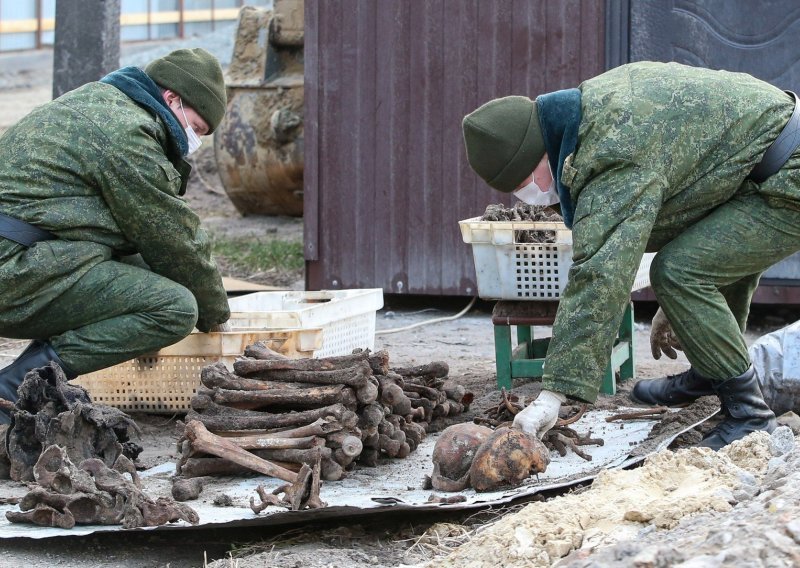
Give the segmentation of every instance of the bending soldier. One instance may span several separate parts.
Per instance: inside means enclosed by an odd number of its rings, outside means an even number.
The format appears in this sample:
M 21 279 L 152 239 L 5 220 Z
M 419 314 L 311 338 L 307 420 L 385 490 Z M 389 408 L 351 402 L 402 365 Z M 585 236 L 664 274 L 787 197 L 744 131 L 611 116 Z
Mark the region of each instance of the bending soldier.
M 129 66 L 68 93 L 34 110 L 0 137 L 0 336 L 34 340 L 12 364 L 0 371 L 0 398 L 16 401 L 16 390 L 28 370 L 55 361 L 69 378 L 101 369 L 179 341 L 196 327 L 206 332 L 228 320 L 229 310 L 220 275 L 211 257 L 209 240 L 198 219 L 182 199 L 190 169 L 184 157 L 199 147 L 201 135 L 212 133 L 227 110 L 225 88 L 220 63 L 204 49 L 182 49 L 152 62 L 143 70 Z M 9 415 L 0 413 L 0 423 L 9 422 Z
M 782 155 L 764 154 L 794 117 L 795 97 L 748 75 L 643 61 L 619 67 L 582 83 L 578 88 L 541 95 L 535 100 L 513 96 L 490 101 L 463 119 L 467 155 L 472 168 L 494 189 L 517 194 L 528 203 L 559 204 L 566 225 L 573 230 L 573 265 L 558 310 L 543 375 L 543 390 L 538 399 L 516 417 L 516 426 L 541 435 L 555 423 L 560 404 L 568 397 L 594 403 L 643 252 L 656 252 L 649 276 L 661 310 L 655 319 L 652 340 L 658 353 L 680 344 L 692 367 L 676 376 L 637 382 L 631 395 L 636 401 L 654 405 L 680 405 L 705 395 L 718 395 L 725 413 L 724 421 L 704 438 L 702 445 L 717 449 L 758 429 L 772 432 L 776 425 L 775 416 L 764 402 L 743 338 L 750 302 L 763 270 L 800 249 L 800 152 L 793 152 L 798 140 L 781 138 Z M 785 130 L 796 133 L 797 123 Z

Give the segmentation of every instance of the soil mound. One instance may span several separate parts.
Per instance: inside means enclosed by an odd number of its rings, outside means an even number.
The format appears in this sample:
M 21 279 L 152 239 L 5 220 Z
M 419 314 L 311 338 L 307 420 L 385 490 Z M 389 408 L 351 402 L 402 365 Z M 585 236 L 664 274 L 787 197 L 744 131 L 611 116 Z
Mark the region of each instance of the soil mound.
M 543 502 L 532 503 L 517 513 L 509 515 L 482 531 L 447 557 L 436 561 L 437 566 L 454 567 L 468 565 L 473 567 L 520 566 L 548 566 L 577 549 L 592 549 L 635 538 L 645 528 L 654 531 L 674 528 L 683 519 L 707 512 L 728 513 L 738 501 L 736 495 L 751 495 L 756 492 L 772 455 L 770 435 L 759 431 L 717 453 L 705 448 L 688 448 L 674 452 L 665 450 L 647 459 L 642 467 L 631 470 L 615 470 L 601 473 L 590 488 Z

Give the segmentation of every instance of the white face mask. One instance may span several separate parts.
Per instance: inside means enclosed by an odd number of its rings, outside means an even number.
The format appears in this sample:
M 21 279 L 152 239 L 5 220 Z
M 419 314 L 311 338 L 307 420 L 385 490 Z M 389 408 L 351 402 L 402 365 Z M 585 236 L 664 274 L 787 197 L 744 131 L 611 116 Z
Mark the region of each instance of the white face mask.
M 534 182 L 532 178 L 530 183 L 512 193 L 520 200 L 529 205 L 550 206 L 560 202 L 555 180 L 555 175 L 554 177 L 548 160 L 548 167 L 552 180 L 548 190 L 543 190 Z
M 512 193 L 521 201 L 530 205 L 548 206 L 559 203 L 559 199 L 554 179 L 547 191 L 543 191 L 532 179 L 531 182 Z
M 183 116 L 186 123 L 185 131 L 187 136 L 188 144 L 188 148 L 187 155 L 194 153 L 202 144 L 201 140 L 189 123 L 184 111 L 181 98 L 180 105 Z

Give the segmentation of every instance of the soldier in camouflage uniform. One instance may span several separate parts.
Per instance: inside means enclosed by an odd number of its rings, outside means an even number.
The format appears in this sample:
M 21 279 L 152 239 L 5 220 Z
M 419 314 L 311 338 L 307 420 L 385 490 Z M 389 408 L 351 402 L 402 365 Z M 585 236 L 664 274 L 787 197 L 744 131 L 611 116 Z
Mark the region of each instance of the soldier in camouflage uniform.
M 142 69 L 127 67 L 68 93 L 34 110 L 0 137 L 0 211 L 5 216 L 0 223 L 0 337 L 35 339 L 17 360 L 0 371 L 0 398 L 16 401 L 18 387 L 27 371 L 55 361 L 70 379 L 176 343 L 195 328 L 206 332 L 227 321 L 230 313 L 221 277 L 210 253 L 210 242 L 198 219 L 182 199 L 190 169 L 184 157 L 199 146 L 199 136 L 214 132 L 226 110 L 226 98 L 222 71 L 216 59 L 204 49 L 178 50 Z M 19 238 L 9 225 L 37 235 L 31 243 Z M 1 415 L 0 423 L 9 421 L 8 415 Z
M 778 171 L 760 183 L 747 177 L 792 116 L 795 101 L 788 94 L 749 75 L 643 61 L 623 66 L 582 83 L 578 88 L 543 95 L 532 101 L 524 97 L 507 97 L 491 101 L 464 118 L 463 128 L 470 166 L 492 187 L 541 203 L 558 201 L 566 224 L 573 230 L 573 265 L 559 307 L 545 364 L 542 395 L 514 421 L 521 429 L 541 435 L 554 424 L 559 406 L 567 397 L 594 403 L 643 252 L 657 252 L 649 273 L 660 308 L 652 340 L 656 350 L 680 343 L 692 367 L 680 375 L 636 383 L 632 396 L 645 404 L 680 405 L 714 393 L 720 398 L 726 419 L 703 440 L 703 445 L 717 449 L 753 431 L 775 429 L 775 416 L 764 402 L 743 338 L 750 302 L 763 270 L 800 249 L 800 151 L 795 151 Z

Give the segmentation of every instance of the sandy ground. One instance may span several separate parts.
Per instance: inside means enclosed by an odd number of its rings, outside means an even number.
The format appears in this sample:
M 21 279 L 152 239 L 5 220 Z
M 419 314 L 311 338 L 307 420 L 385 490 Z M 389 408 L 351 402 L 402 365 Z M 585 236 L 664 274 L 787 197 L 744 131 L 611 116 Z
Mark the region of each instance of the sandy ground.
M 13 89 L 0 91 L 0 134 L 27 114 L 32 109 L 27 105 L 22 105 L 18 104 L 20 99 L 23 98 L 34 106 L 40 105 L 51 100 L 51 87 L 47 85 L 24 90 L 24 95 L 21 90 Z
M 0 559 L 0 566 L 113 566 L 164 566 L 179 567 L 202 566 L 204 553 L 209 560 L 223 559 L 234 545 L 236 555 L 258 554 L 239 561 L 239 566 L 314 567 L 367 565 L 376 566 L 396 566 L 405 561 L 421 561 L 425 556 L 406 553 L 432 523 L 444 521 L 469 524 L 472 513 L 432 515 L 424 520 L 398 517 L 356 523 L 329 523 L 292 530 L 208 530 L 154 535 L 138 532 L 67 539 L 62 538 L 39 541 L 20 539 L 1 542 L 5 553 Z M 452 376 L 473 391 L 478 400 L 495 392 L 495 360 L 489 303 L 481 302 L 468 314 L 454 321 L 433 324 L 410 330 L 376 337 L 375 347 L 388 349 L 393 364 L 405 366 L 443 359 L 449 363 Z M 456 313 L 466 304 L 466 300 L 452 299 L 444 301 L 429 299 L 414 301 L 404 298 L 388 297 L 385 308 L 377 314 L 377 329 L 393 329 Z M 174 458 L 175 424 L 178 417 L 137 415 L 136 419 L 143 429 L 142 445 L 146 448 L 141 458 L 142 465 L 149 466 Z M 644 320 L 636 324 L 636 377 L 652 377 L 681 371 L 689 365 L 682 356 L 676 361 L 654 361 L 649 352 L 649 328 L 646 321 L 652 306 L 642 305 L 640 311 Z M 531 381 L 517 380 L 514 389 L 530 393 Z M 631 383 L 621 383 L 618 397 L 623 398 Z M 549 327 L 536 327 L 535 335 L 549 335 Z M 6 342 L 6 351 L 16 351 L 21 344 Z M 494 518 L 498 513 L 484 513 L 486 519 Z M 216 566 L 228 566 L 227 561 Z

